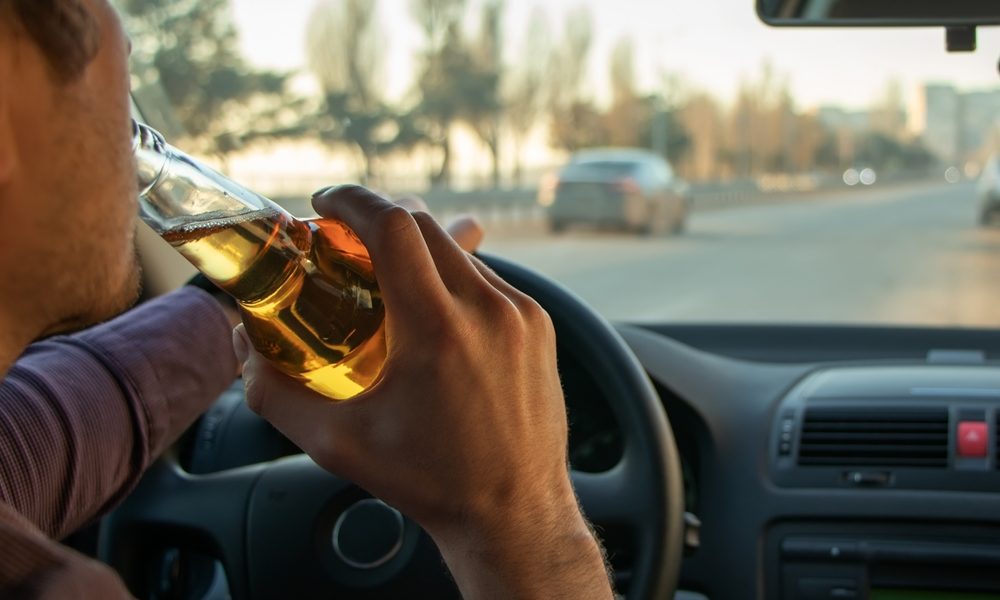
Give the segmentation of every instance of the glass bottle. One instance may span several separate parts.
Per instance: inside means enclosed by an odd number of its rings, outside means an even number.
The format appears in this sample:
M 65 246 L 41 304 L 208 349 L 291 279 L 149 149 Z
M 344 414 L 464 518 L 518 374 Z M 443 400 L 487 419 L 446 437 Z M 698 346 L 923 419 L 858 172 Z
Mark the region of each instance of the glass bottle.
M 379 375 L 385 359 L 384 308 L 367 250 L 351 230 L 337 220 L 298 220 L 272 201 L 243 187 L 166 143 L 161 135 L 145 125 L 134 123 L 133 151 L 136 158 L 141 218 L 221 289 L 235 298 L 240 306 L 246 331 L 255 348 L 280 370 L 303 381 L 309 387 L 335 400 L 349 399 L 371 386 Z

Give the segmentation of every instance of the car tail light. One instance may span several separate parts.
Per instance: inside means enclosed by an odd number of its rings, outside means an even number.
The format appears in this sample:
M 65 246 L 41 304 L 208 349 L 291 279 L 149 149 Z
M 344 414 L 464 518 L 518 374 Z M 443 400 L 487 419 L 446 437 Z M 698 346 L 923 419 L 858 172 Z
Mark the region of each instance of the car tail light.
M 626 178 L 615 181 L 612 185 L 615 189 L 626 194 L 636 194 L 641 191 L 637 182 L 631 178 Z
M 554 202 L 556 193 L 561 183 L 557 175 L 550 173 L 542 177 L 541 181 L 539 182 L 537 198 L 538 204 L 544 207 L 551 206 Z

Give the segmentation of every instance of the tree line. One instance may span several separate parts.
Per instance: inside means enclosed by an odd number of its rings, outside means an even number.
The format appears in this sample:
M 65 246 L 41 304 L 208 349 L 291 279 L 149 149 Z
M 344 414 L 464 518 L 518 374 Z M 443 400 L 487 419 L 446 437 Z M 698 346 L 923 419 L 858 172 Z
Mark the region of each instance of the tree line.
M 610 100 L 601 106 L 586 85 L 593 52 L 593 18 L 584 4 L 568 12 L 557 37 L 544 10 L 537 7 L 526 24 L 520 48 L 507 50 L 504 0 L 480 0 L 473 15 L 468 0 L 409 0 L 409 16 L 423 35 L 411 95 L 393 102 L 385 93 L 385 41 L 376 0 L 317 0 L 305 32 L 308 71 L 321 93 L 316 97 L 296 96 L 288 85 L 294 74 L 255 69 L 240 55 L 238 34 L 227 0 L 120 0 L 133 43 L 134 93 L 150 121 L 179 134 L 197 151 L 214 155 L 224 162 L 231 154 L 262 140 L 315 138 L 332 148 L 352 150 L 360 165 L 361 180 L 376 181 L 389 158 L 421 150 L 433 152 L 437 163 L 428 175 L 431 185 L 446 187 L 452 180 L 455 130 L 464 126 L 490 152 L 492 184 L 500 186 L 503 149 L 512 147 L 513 181 L 522 181 L 521 154 L 532 132 L 545 128 L 551 148 L 568 151 L 597 146 L 646 147 L 666 156 L 685 177 L 695 180 L 840 169 L 861 162 L 876 168 L 926 166 L 935 159 L 917 142 L 908 138 L 901 123 L 872 124 L 866 131 L 846 131 L 824 125 L 816 115 L 797 108 L 784 79 L 766 64 L 757 78 L 744 83 L 731 106 L 666 74 L 655 91 L 643 91 L 637 83 L 633 45 L 627 37 L 619 41 L 608 59 Z M 883 114 L 894 115 L 902 108 L 898 97 L 887 96 Z

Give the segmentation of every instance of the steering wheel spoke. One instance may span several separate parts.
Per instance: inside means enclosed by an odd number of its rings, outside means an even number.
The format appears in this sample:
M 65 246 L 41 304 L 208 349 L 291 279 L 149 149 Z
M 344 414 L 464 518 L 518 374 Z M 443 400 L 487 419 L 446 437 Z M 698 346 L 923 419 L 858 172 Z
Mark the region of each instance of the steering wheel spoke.
M 648 495 L 644 495 L 638 485 L 631 477 L 624 462 L 612 469 L 601 473 L 572 472 L 573 485 L 585 515 L 595 525 L 609 525 L 622 524 L 637 527 L 641 527 L 648 517 L 649 506 Z
M 134 591 L 143 590 L 149 583 L 141 580 L 147 571 L 142 565 L 152 558 L 151 553 L 172 547 L 202 552 L 221 561 L 228 575 L 230 589 L 235 597 L 246 597 L 247 574 L 245 548 L 248 503 L 254 486 L 267 467 L 265 463 L 204 475 L 192 475 L 183 471 L 172 458 L 163 458 L 151 467 L 127 501 L 107 518 L 102 528 L 99 550 L 101 558 L 125 576 L 127 585 Z

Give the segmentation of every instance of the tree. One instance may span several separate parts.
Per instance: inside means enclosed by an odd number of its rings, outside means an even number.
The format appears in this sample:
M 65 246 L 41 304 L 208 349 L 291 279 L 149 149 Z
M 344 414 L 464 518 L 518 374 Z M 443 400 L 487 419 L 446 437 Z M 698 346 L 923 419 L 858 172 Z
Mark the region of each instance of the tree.
M 871 128 L 875 131 L 895 139 L 900 140 L 906 137 L 907 116 L 901 83 L 894 79 L 889 81 L 883 94 L 872 109 L 870 114 Z
M 725 148 L 727 127 L 724 121 L 723 112 L 718 103 L 713 97 L 705 93 L 697 93 L 687 99 L 677 114 L 677 120 L 689 134 L 690 142 L 690 150 L 679 164 L 680 170 L 687 178 L 695 180 L 705 180 L 721 178 L 731 174 L 724 167 Z
M 687 133 L 676 117 L 673 107 L 669 106 L 664 94 L 644 94 L 640 92 L 636 81 L 634 52 L 631 40 L 625 36 L 617 43 L 611 56 L 609 78 L 612 90 L 612 103 L 604 118 L 605 137 L 613 146 L 640 147 L 650 149 L 661 154 L 673 163 L 678 162 L 688 150 L 690 143 Z M 671 88 L 676 86 L 671 82 Z
M 582 86 L 588 65 L 593 36 L 592 17 L 590 11 L 584 4 L 568 13 L 562 44 L 552 56 L 551 81 L 550 91 L 553 106 L 569 106 L 580 99 Z
M 514 142 L 514 180 L 518 186 L 522 185 L 522 148 L 527 137 L 535 126 L 543 110 L 545 69 L 551 50 L 548 35 L 549 27 L 544 13 L 537 6 L 531 15 L 520 58 L 517 62 L 519 66 L 506 81 L 504 96 L 505 100 L 505 117 Z
M 623 37 L 618 42 L 612 52 L 610 63 L 610 79 L 613 96 L 613 104 L 620 104 L 632 102 L 637 95 L 633 45 L 630 37 Z
M 320 0 L 313 9 L 306 35 L 308 66 L 320 85 L 323 95 L 322 108 L 313 118 L 312 129 L 327 143 L 333 145 L 345 143 L 356 148 L 362 164 L 362 181 L 370 185 L 376 175 L 375 162 L 380 153 L 390 149 L 399 142 L 401 129 L 396 116 L 385 100 L 378 82 L 382 69 L 381 39 L 377 19 L 377 0 Z
M 584 101 L 578 101 L 560 111 L 559 116 L 553 118 L 550 130 L 552 139 L 556 146 L 571 152 L 586 148 L 610 145 L 607 133 L 605 115 L 598 110 L 592 103 Z
M 736 101 L 730 116 L 730 127 L 731 135 L 727 149 L 727 158 L 731 161 L 734 172 L 741 176 L 747 177 L 753 174 L 754 166 L 752 147 L 753 143 L 753 122 L 757 115 L 756 98 L 751 86 L 744 81 L 738 89 Z
M 590 146 L 606 144 L 606 133 L 600 123 L 602 119 L 599 111 L 583 92 L 583 83 L 586 74 L 592 42 L 592 19 L 588 8 L 581 6 L 568 13 L 563 39 L 550 58 L 549 99 L 552 144 L 556 147 L 571 151 Z
M 878 172 L 914 169 L 926 169 L 933 165 L 935 161 L 934 156 L 918 142 L 903 142 L 882 132 L 874 131 L 862 136 L 857 154 L 858 163 L 862 165 L 872 167 Z
M 481 28 L 477 40 L 473 42 L 470 51 L 473 57 L 472 72 L 466 74 L 466 85 L 470 93 L 465 99 L 464 113 L 465 119 L 490 152 L 492 161 L 492 183 L 494 190 L 500 186 L 500 149 L 501 117 L 504 106 L 500 91 L 503 74 L 502 55 L 502 30 L 503 4 L 502 0 L 490 0 L 483 10 Z
M 792 170 L 802 173 L 816 169 L 821 159 L 824 146 L 831 137 L 814 114 L 800 114 L 794 116 L 794 137 L 791 154 L 790 166 Z
M 839 132 L 835 132 L 826 130 L 823 138 L 816 151 L 814 165 L 818 168 L 830 171 L 838 172 L 844 168 L 847 163 L 844 159 L 841 149 L 841 142 Z
M 265 131 L 295 131 L 289 125 L 296 117 L 284 91 L 286 74 L 251 69 L 239 54 L 237 32 L 229 11 L 229 0 L 181 0 L 174 2 L 155 0 L 120 0 L 132 42 L 132 72 L 137 79 L 136 94 L 140 97 L 162 97 L 161 117 L 168 126 L 174 123 L 182 129 L 195 149 L 217 155 L 224 163 L 228 154 L 240 148 L 246 140 L 255 138 Z
M 428 140 L 440 148 L 442 157 L 439 169 L 431 175 L 431 184 L 437 186 L 447 186 L 450 182 L 452 150 L 451 139 L 453 126 L 462 115 L 463 88 L 469 81 L 463 81 L 464 76 L 474 71 L 473 60 L 463 41 L 460 28 L 465 9 L 465 0 L 412 0 L 411 12 L 424 33 L 426 44 L 418 87 L 421 99 L 415 115 L 423 124 L 422 128 Z
M 420 81 L 421 101 L 419 107 L 419 114 L 423 119 L 429 139 L 438 145 L 442 153 L 440 166 L 431 178 L 432 186 L 449 186 L 451 178 L 452 138 L 452 127 L 459 119 L 461 112 L 461 98 L 456 94 L 458 83 L 455 73 L 471 71 L 470 58 L 462 45 L 457 23 L 452 26 L 444 46 L 436 54 L 428 56 Z
M 644 120 L 640 122 L 639 127 L 638 146 L 660 153 L 673 164 L 679 164 L 690 151 L 692 146 L 692 139 L 686 127 L 680 119 L 678 111 L 665 108 L 661 99 L 656 96 L 649 96 L 642 99 L 645 106 L 643 110 Z M 661 135 L 662 139 L 656 140 L 656 135 Z M 657 147 L 663 145 L 662 149 Z
M 775 72 L 770 63 L 765 61 L 758 79 L 744 82 L 740 85 L 731 118 L 732 137 L 730 141 L 728 154 L 733 163 L 734 170 L 742 176 L 753 176 L 770 171 L 787 170 L 791 162 L 791 155 L 794 144 L 794 120 L 795 110 L 788 87 L 787 79 L 780 76 Z
M 643 126 L 651 124 L 653 115 L 653 107 L 639 95 L 636 86 L 634 68 L 634 54 L 631 40 L 627 37 L 621 39 L 616 45 L 611 56 L 609 77 L 612 90 L 612 103 L 606 116 L 607 137 L 612 145 L 633 147 L 641 145 L 640 138 L 644 137 Z
M 439 51 L 447 45 L 448 39 L 456 25 L 461 21 L 466 9 L 465 0 L 411 0 L 411 13 L 426 37 L 427 47 L 429 52 Z
M 461 122 L 469 126 L 488 147 L 493 158 L 494 185 L 499 185 L 500 119 L 502 105 L 500 94 L 500 81 L 502 70 L 500 46 L 501 42 L 500 28 L 503 6 L 499 0 L 490 0 L 486 5 L 480 34 L 474 43 L 465 37 L 462 27 L 465 5 L 464 0 L 413 0 L 412 6 L 415 19 L 423 30 L 426 42 L 418 86 L 420 101 L 414 113 L 425 132 L 425 137 L 440 148 L 442 157 L 439 169 L 430 176 L 433 186 L 448 186 L 451 178 L 452 136 L 454 126 Z

